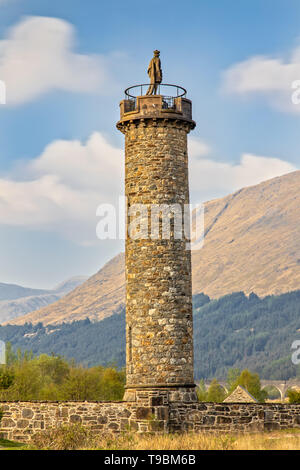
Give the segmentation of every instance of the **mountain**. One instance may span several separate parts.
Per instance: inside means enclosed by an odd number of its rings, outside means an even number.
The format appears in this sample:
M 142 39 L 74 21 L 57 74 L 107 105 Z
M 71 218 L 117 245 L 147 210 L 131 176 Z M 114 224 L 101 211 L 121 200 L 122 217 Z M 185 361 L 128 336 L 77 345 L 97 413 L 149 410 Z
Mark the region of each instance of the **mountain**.
M 77 287 L 79 286 L 88 279 L 88 276 L 75 276 L 71 278 L 62 282 L 56 286 L 53 290 L 56 294 L 61 294 L 65 295 L 73 290 Z
M 21 324 L 25 322 L 30 322 L 34 323 L 41 322 L 48 324 L 61 323 L 65 321 L 70 321 L 84 319 L 87 317 L 94 321 L 107 317 L 115 313 L 119 313 L 122 308 L 125 293 L 124 278 L 124 255 L 120 254 L 107 263 L 101 270 L 81 285 L 63 297 L 58 301 L 48 306 L 30 313 L 22 317 L 9 321 L 13 324 Z
M 229 368 L 247 369 L 259 373 L 260 377 L 265 379 L 286 380 L 300 374 L 300 369 L 291 361 L 292 343 L 300 338 L 300 290 L 278 296 L 271 296 L 261 299 L 253 293 L 248 296 L 241 292 L 225 296 L 217 300 L 213 300 L 202 294 L 198 294 L 193 297 L 194 323 L 194 345 L 195 379 L 216 377 L 225 378 Z M 125 313 L 123 308 L 121 313 L 110 316 L 101 321 L 92 322 L 88 319 L 57 325 L 28 324 L 0 326 L 0 339 L 11 342 L 13 349 L 31 350 L 35 356 L 43 353 L 60 355 L 70 359 L 74 358 L 76 362 L 91 366 L 99 364 L 106 365 L 114 363 L 120 367 L 125 366 Z
M 0 301 L 4 301 L 13 300 L 24 297 L 44 294 L 49 292 L 47 290 L 37 289 L 28 288 L 17 285 L 11 284 L 0 283 Z
M 300 170 L 267 181 L 255 186 L 245 188 L 224 198 L 206 203 L 205 208 L 205 238 L 204 247 L 193 254 L 193 277 L 194 293 L 203 292 L 213 298 L 219 297 L 234 292 L 242 291 L 247 294 L 254 292 L 260 296 L 283 293 L 300 289 Z
M 238 191 L 226 197 L 205 203 L 205 239 L 203 248 L 192 252 L 193 286 L 193 294 L 202 292 L 215 299 L 234 292 L 242 291 L 246 294 L 253 292 L 262 297 L 272 294 L 279 294 L 300 289 L 300 170 Z M 121 311 L 125 298 L 124 254 L 120 254 L 104 266 L 101 270 L 72 292 L 55 303 L 17 319 L 12 323 L 19 324 L 26 322 L 60 323 L 83 319 L 88 317 L 93 321 L 99 320 Z
M 65 281 L 52 290 L 31 289 L 16 285 L 5 284 L 1 283 L 0 286 L 0 322 L 2 323 L 19 317 L 57 301 L 69 292 L 84 282 L 88 278 L 81 276 L 77 276 Z

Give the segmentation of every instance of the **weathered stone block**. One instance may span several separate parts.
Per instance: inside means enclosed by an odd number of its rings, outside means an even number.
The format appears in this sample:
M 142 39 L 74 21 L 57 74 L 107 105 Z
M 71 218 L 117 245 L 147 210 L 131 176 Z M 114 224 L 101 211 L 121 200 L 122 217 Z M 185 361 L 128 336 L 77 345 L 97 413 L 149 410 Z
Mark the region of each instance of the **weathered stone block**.
M 63 417 L 68 417 L 69 413 L 69 409 L 66 407 L 61 407 L 63 408 L 58 408 L 57 413 L 58 416 Z
M 117 431 L 121 428 L 120 427 L 119 423 L 115 422 L 111 422 L 113 423 L 108 424 L 108 430 L 113 431 Z
M 100 415 L 98 418 L 98 423 L 101 424 L 105 424 L 109 421 L 108 420 L 107 416 L 103 415 Z
M 3 418 L 1 421 L 1 428 L 11 428 L 16 426 L 16 422 L 13 419 L 9 418 Z
M 216 422 L 218 424 L 227 424 L 232 422 L 232 418 L 228 416 L 217 416 L 216 419 L 217 419 Z
M 216 420 L 215 416 L 206 415 L 204 416 L 203 417 L 203 424 L 207 426 L 213 426 L 215 423 L 215 418 Z
M 133 431 L 138 431 L 138 424 L 137 422 L 133 420 L 129 420 L 129 430 L 135 432 Z
M 21 429 L 25 428 L 29 426 L 29 420 L 27 419 L 21 419 L 17 421 L 17 427 Z
M 33 413 L 32 409 L 28 408 L 24 408 L 22 411 L 22 417 L 25 418 L 29 418 L 29 419 L 33 417 L 34 413 Z
M 169 408 L 165 406 L 159 406 L 161 407 L 157 407 L 155 411 L 156 411 L 156 418 L 159 420 L 163 420 L 167 421 L 169 417 Z
M 280 423 L 276 422 L 265 422 L 264 425 L 264 430 L 266 431 L 270 431 L 279 430 L 280 428 Z
M 82 419 L 80 415 L 76 414 L 74 414 L 70 415 L 70 419 L 69 417 L 71 423 L 81 423 Z
M 164 421 L 158 421 L 154 420 L 149 422 L 149 430 L 152 431 L 163 431 L 164 429 L 165 424 Z
M 151 407 L 138 407 L 136 411 L 136 419 L 144 419 L 148 420 L 153 418 L 153 408 Z
M 154 397 L 150 397 L 150 406 L 158 406 L 163 405 L 163 397 L 161 396 L 152 396 Z

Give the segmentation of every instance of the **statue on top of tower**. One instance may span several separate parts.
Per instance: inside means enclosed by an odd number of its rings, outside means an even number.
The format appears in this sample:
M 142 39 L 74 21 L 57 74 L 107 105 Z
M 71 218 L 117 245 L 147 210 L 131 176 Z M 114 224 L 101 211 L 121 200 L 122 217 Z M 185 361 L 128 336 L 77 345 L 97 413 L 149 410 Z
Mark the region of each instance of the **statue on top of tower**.
M 157 94 L 157 90 L 158 86 L 162 81 L 162 73 L 160 57 L 160 51 L 156 50 L 154 52 L 154 56 L 151 60 L 147 71 L 150 78 L 150 85 L 147 91 L 146 95 Z

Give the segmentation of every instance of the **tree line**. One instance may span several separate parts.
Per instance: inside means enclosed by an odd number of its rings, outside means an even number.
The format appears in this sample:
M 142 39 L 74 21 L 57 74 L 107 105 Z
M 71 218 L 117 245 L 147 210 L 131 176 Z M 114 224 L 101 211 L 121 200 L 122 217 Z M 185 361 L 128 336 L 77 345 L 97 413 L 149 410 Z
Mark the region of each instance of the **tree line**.
M 300 290 L 278 296 L 269 296 L 261 298 L 254 294 L 246 296 L 242 291 L 213 300 L 203 294 L 193 296 L 194 324 L 194 346 L 195 380 L 216 378 L 223 379 L 230 368 L 247 369 L 259 374 L 262 379 L 285 380 L 299 376 L 299 367 L 291 362 L 291 346 L 294 340 L 299 339 L 300 333 Z M 59 355 L 88 367 L 93 367 L 98 365 L 107 366 L 113 362 L 119 369 L 125 366 L 125 308 L 119 313 L 101 321 L 92 323 L 89 319 L 56 325 L 29 324 L 0 326 L 0 339 L 11 343 L 15 351 L 18 347 L 22 351 L 31 350 L 35 356 L 45 353 Z
M 123 399 L 125 380 L 125 371 L 112 366 L 108 367 L 96 366 L 90 368 L 79 365 L 60 356 L 42 354 L 36 357 L 30 352 L 22 353 L 19 349 L 16 354 L 8 342 L 6 350 L 7 363 L 0 366 L 0 401 L 29 401 L 33 400 L 58 401 L 88 400 L 93 401 L 117 401 Z

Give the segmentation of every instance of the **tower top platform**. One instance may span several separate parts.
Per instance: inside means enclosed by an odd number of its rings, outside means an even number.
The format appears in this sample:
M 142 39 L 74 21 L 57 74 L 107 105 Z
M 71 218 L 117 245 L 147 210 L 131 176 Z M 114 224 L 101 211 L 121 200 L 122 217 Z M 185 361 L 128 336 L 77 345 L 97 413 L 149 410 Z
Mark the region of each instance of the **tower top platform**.
M 192 102 L 186 98 L 187 91 L 180 86 L 167 84 L 160 84 L 158 87 L 158 94 L 143 94 L 144 87 L 149 87 L 148 83 L 127 88 L 125 91 L 125 98 L 120 103 L 120 119 L 117 124 L 117 128 L 123 132 L 123 126 L 132 122 L 151 119 L 158 120 L 165 120 L 183 121 L 189 124 L 190 129 L 193 129 L 196 125 L 192 118 Z

